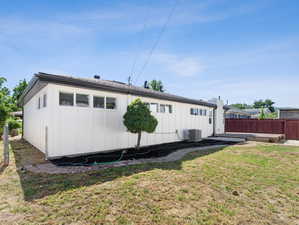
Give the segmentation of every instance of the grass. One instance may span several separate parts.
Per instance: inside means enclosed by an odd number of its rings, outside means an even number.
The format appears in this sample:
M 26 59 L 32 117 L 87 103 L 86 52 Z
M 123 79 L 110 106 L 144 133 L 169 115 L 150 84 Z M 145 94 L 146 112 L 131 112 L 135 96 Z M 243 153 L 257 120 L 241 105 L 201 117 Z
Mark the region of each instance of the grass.
M 89 224 L 289 224 L 298 224 L 299 218 L 299 147 L 294 147 L 264 144 L 252 145 L 240 145 L 227 147 L 219 151 L 190 153 L 180 161 L 168 163 L 158 163 L 108 169 L 90 173 L 61 175 L 35 174 L 21 170 L 22 165 L 30 163 L 42 163 L 41 158 L 31 146 L 19 140 L 12 142 L 11 159 L 10 167 L 4 168 L 0 167 L 0 224 Z M 0 161 L 2 160 L 2 143 L 0 143 Z

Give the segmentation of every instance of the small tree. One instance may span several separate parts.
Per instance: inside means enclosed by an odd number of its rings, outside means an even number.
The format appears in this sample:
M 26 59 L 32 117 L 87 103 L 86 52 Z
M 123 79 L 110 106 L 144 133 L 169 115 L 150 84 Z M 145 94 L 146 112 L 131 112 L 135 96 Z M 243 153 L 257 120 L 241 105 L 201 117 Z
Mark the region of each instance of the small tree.
M 158 80 L 153 80 L 149 82 L 149 88 L 153 90 L 163 92 L 165 91 L 164 88 L 162 81 Z
M 263 107 L 261 110 L 261 112 L 259 116 L 260 121 L 261 120 L 266 119 L 266 115 Z
M 142 132 L 153 133 L 157 127 L 158 123 L 157 119 L 152 115 L 149 109 L 146 104 L 142 102 L 139 98 L 138 98 L 131 103 L 127 106 L 127 111 L 123 117 L 124 119 L 123 123 L 131 133 L 135 133 L 138 134 L 136 149 L 139 150 L 140 147 L 141 137 Z

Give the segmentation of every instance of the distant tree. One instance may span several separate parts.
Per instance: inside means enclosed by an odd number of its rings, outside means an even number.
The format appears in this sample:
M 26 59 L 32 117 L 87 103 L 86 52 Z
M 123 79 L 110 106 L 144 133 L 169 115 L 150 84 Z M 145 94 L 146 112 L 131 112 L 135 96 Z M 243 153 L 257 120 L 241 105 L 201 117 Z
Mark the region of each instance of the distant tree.
M 164 89 L 163 83 L 162 85 L 162 81 L 158 80 L 153 80 L 149 82 L 149 86 L 148 87 L 153 90 L 162 92 L 166 91 Z
M 0 104 L 0 137 L 2 134 L 3 128 L 7 119 L 9 115 L 9 113 L 6 107 L 2 104 Z
M 27 81 L 24 79 L 25 80 L 20 80 L 18 84 L 14 87 L 12 96 L 13 100 L 13 101 L 17 102 L 24 91 L 27 87 L 28 85 Z
M 152 115 L 149 109 L 146 104 L 142 102 L 138 97 L 136 100 L 129 104 L 127 108 L 127 112 L 123 115 L 124 120 L 123 122 L 127 129 L 132 133 L 138 134 L 137 144 L 136 146 L 136 150 L 139 150 L 140 146 L 141 138 L 142 131 L 143 132 L 151 133 L 154 132 L 158 124 L 158 122 L 156 118 Z
M 259 114 L 259 119 L 262 119 L 260 120 L 265 119 L 266 119 L 266 115 L 263 107 L 261 110 L 260 116 Z
M 272 106 L 276 103 L 274 102 L 270 99 L 262 100 L 263 99 L 256 101 L 255 100 L 253 107 L 256 108 L 268 108 L 270 112 L 275 112 L 275 108 Z
M 234 103 L 236 104 L 231 104 L 230 106 L 240 109 L 248 109 L 252 108 L 252 106 L 244 103 L 243 104 L 241 103 Z
M 9 115 L 9 113 L 11 110 L 11 98 L 9 95 L 10 93 L 8 88 L 6 87 L 4 87 L 4 82 L 5 84 L 6 80 L 4 77 L 0 77 L 0 132 L 2 135 L 2 129 Z
M 265 107 L 269 109 L 269 111 L 273 113 L 274 111 L 275 113 L 275 108 L 272 106 L 276 103 L 274 102 L 270 99 L 267 99 L 263 102 L 265 103 Z
M 278 117 L 278 113 L 277 112 L 273 112 L 271 113 L 267 113 L 266 116 L 267 119 L 277 119 Z
M 265 106 L 265 102 L 261 99 L 259 100 L 254 101 L 253 107 L 257 109 L 260 108 L 264 108 Z
M 2 77 L 0 77 L 0 105 L 1 105 L 6 108 L 7 111 L 10 111 L 12 106 L 12 99 L 10 95 L 10 92 L 8 88 L 4 86 L 4 83 L 7 81 L 6 78 Z

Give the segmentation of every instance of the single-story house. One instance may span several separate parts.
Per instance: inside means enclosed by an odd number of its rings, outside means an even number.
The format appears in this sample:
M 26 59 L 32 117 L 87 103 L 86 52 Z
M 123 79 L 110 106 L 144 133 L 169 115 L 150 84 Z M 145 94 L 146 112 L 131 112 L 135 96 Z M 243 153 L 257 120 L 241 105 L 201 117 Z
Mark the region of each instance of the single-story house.
M 240 109 L 230 106 L 228 106 L 229 109 L 225 111 L 225 118 L 230 119 L 247 119 L 251 118 L 251 114 L 250 113 Z
M 299 108 L 296 108 L 287 107 L 283 108 L 279 108 L 278 111 L 278 118 L 281 119 L 299 119 Z
M 98 77 L 89 79 L 85 78 L 77 78 L 69 76 L 38 73 L 32 79 L 20 99 L 23 110 L 23 138 L 44 153 L 46 157 L 50 159 L 66 156 L 74 156 L 114 150 L 130 148 L 135 146 L 137 135 L 129 132 L 123 124 L 123 118 L 128 106 L 134 99 L 139 98 L 148 104 L 152 113 L 158 120 L 158 125 L 156 130 L 153 134 L 143 133 L 141 141 L 142 146 L 174 142 L 183 140 L 186 130 L 195 129 L 201 130 L 201 137 L 207 137 L 217 133 L 224 133 L 224 106 L 222 100 L 218 99 L 213 103 L 201 100 L 187 98 L 114 81 L 103 80 Z

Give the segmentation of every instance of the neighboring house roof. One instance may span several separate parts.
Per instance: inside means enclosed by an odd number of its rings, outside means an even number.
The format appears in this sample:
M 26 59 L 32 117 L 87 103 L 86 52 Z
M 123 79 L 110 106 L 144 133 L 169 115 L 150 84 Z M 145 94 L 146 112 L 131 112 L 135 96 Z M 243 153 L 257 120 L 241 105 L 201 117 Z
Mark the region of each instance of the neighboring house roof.
M 244 111 L 251 114 L 252 115 L 256 115 L 261 113 L 262 109 L 263 108 L 257 108 L 259 109 L 253 108 L 255 109 L 244 109 Z M 264 112 L 266 113 L 270 113 L 270 110 L 268 108 L 264 108 Z
M 286 107 L 277 108 L 281 111 L 299 111 L 299 108 L 287 107 Z
M 22 111 L 19 111 L 15 112 L 11 112 L 10 115 L 18 117 L 22 117 L 23 116 L 23 112 Z
M 250 116 L 251 114 L 250 113 L 238 108 L 233 107 L 229 106 L 228 108 L 230 108 L 225 112 L 229 114 L 229 113 L 238 114 L 246 115 Z
M 28 86 L 25 90 L 20 99 L 21 106 L 29 100 L 24 100 L 28 94 L 30 98 L 35 95 L 33 93 L 29 94 L 32 89 L 36 86 L 40 86 L 40 90 L 46 83 L 54 83 L 73 86 L 89 88 L 90 89 L 97 89 L 109 91 L 113 92 L 129 94 L 146 97 L 150 97 L 154 98 L 185 103 L 201 105 L 210 107 L 217 108 L 216 104 L 211 103 L 201 100 L 192 99 L 153 90 L 144 88 L 115 81 L 103 80 L 102 79 L 78 78 L 70 76 L 49 74 L 40 72 L 40 73 L 34 75 Z M 41 83 L 38 85 L 39 81 Z

